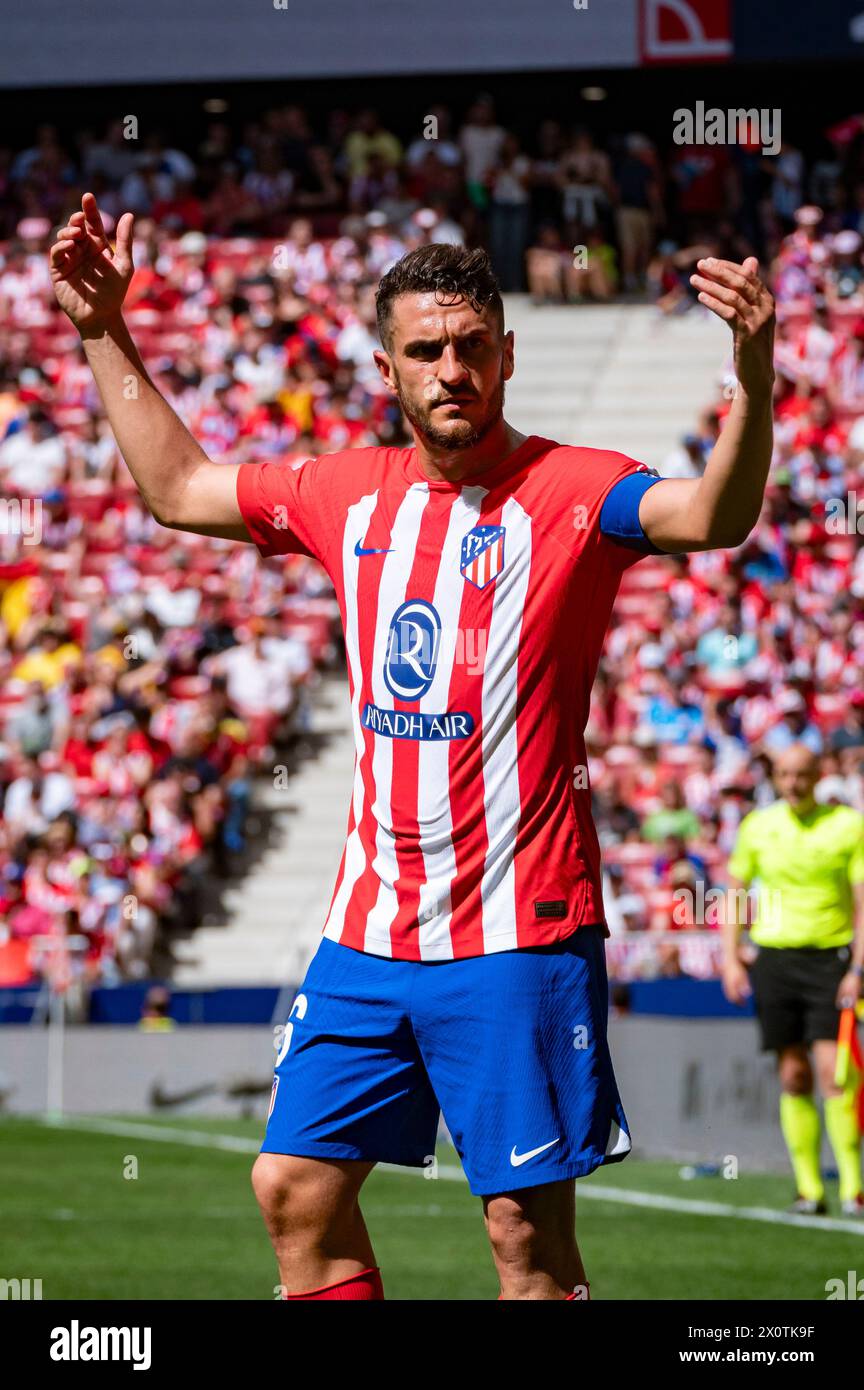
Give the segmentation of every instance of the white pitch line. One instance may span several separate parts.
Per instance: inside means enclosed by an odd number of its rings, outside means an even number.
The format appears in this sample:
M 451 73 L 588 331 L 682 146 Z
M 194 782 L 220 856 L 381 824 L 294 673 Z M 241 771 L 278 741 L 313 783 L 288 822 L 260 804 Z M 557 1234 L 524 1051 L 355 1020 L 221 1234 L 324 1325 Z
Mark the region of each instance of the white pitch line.
M 840 1232 L 864 1237 L 864 1221 L 860 1220 L 801 1215 L 763 1207 L 737 1207 L 731 1204 L 672 1197 L 642 1191 L 617 1188 L 593 1184 L 577 1188 L 577 1197 L 688 1214 L 737 1219 L 779 1225 L 805 1227 L 817 1230 Z
M 139 1138 L 242 1153 L 257 1154 L 261 1143 L 243 1137 L 190 1130 L 177 1129 L 165 1126 L 134 1122 L 117 1122 L 93 1117 L 79 1116 L 72 1119 L 64 1117 L 58 1120 L 36 1120 L 48 1128 L 58 1128 L 101 1133 L 127 1138 Z
M 860 1220 L 800 1215 L 763 1207 L 737 1207 L 733 1204 L 676 1197 L 591 1183 L 578 1186 L 577 1195 L 580 1200 L 593 1200 L 691 1215 L 714 1217 L 864 1236 L 864 1222 Z M 258 1141 L 236 1136 L 133 1122 L 117 1122 L 94 1117 L 79 1116 L 58 1121 L 36 1121 L 47 1126 L 111 1134 L 120 1137 L 136 1138 L 257 1155 L 261 1147 Z M 465 1182 L 465 1175 L 459 1166 L 438 1164 L 437 1179 Z M 377 1169 L 395 1173 L 424 1175 L 428 1171 L 380 1162 Z

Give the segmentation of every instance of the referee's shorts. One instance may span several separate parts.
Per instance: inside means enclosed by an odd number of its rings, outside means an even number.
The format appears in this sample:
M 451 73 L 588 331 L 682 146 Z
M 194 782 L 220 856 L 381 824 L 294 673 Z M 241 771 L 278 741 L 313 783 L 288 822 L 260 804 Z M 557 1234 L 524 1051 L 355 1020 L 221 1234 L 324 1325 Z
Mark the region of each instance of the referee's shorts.
M 836 997 L 840 981 L 849 968 L 852 953 L 849 946 L 826 948 L 788 948 L 760 946 L 756 958 L 749 969 L 756 1014 L 760 1026 L 763 1051 L 776 1051 L 795 1044 L 809 1045 L 818 1040 L 837 1040 L 839 1018 Z

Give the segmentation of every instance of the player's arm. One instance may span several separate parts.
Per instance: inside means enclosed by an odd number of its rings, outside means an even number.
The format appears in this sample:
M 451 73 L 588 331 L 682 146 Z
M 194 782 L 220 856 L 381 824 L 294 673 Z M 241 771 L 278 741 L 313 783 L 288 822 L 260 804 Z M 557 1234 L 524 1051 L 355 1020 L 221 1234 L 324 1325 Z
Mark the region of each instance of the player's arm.
M 690 282 L 699 290 L 699 300 L 730 325 L 734 339 L 734 357 L 738 387 L 727 419 L 700 480 L 666 479 L 647 490 L 640 503 L 639 518 L 646 537 L 660 550 L 675 553 L 741 545 L 758 520 L 772 454 L 772 423 L 774 304 L 772 296 L 757 276 L 758 264 L 752 256 L 741 265 L 711 258 L 700 260 Z
M 78 330 L 118 446 L 153 517 L 166 527 L 250 541 L 236 498 L 237 466 L 215 464 L 210 460 L 151 381 L 122 317 L 122 305 L 133 271 L 131 252 L 133 217 L 127 213 L 118 222 L 115 249 L 110 247 L 93 194 L 84 194 L 81 209 L 58 234 L 50 254 L 51 276 L 58 302 Z

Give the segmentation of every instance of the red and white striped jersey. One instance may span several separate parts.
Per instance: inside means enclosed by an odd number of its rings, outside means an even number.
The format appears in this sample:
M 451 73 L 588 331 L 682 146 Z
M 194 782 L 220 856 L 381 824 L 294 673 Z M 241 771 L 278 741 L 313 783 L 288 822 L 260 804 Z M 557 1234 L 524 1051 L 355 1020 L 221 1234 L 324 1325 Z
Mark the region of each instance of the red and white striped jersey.
M 304 552 L 320 560 L 335 584 L 345 630 L 356 759 L 347 838 L 324 934 L 359 950 L 396 958 L 435 961 L 553 943 L 584 924 L 604 921 L 598 843 L 591 816 L 584 734 L 591 687 L 621 574 L 640 555 L 601 533 L 598 514 L 609 489 L 641 466 L 620 453 L 564 446 L 533 435 L 479 480 L 461 484 L 427 480 L 412 449 L 372 447 L 319 456 L 295 468 L 269 463 L 240 465 L 237 500 L 250 533 L 263 555 Z

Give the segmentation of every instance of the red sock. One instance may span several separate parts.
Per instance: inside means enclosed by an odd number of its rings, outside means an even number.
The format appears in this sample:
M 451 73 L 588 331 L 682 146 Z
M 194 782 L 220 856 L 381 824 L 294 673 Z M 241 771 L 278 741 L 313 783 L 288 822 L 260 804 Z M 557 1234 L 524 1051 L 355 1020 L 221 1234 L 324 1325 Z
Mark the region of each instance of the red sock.
M 383 1286 L 379 1270 L 375 1268 L 369 1268 L 345 1279 L 321 1288 L 301 1293 L 283 1294 L 283 1301 L 298 1300 L 350 1300 L 359 1301 L 384 1300 Z
M 584 1286 L 579 1286 L 585 1288 L 587 1292 L 587 1298 L 584 1300 L 577 1300 L 576 1292 L 566 1295 L 564 1301 L 590 1301 L 590 1282 L 586 1280 Z M 503 1300 L 503 1294 L 499 1294 L 498 1301 Z

